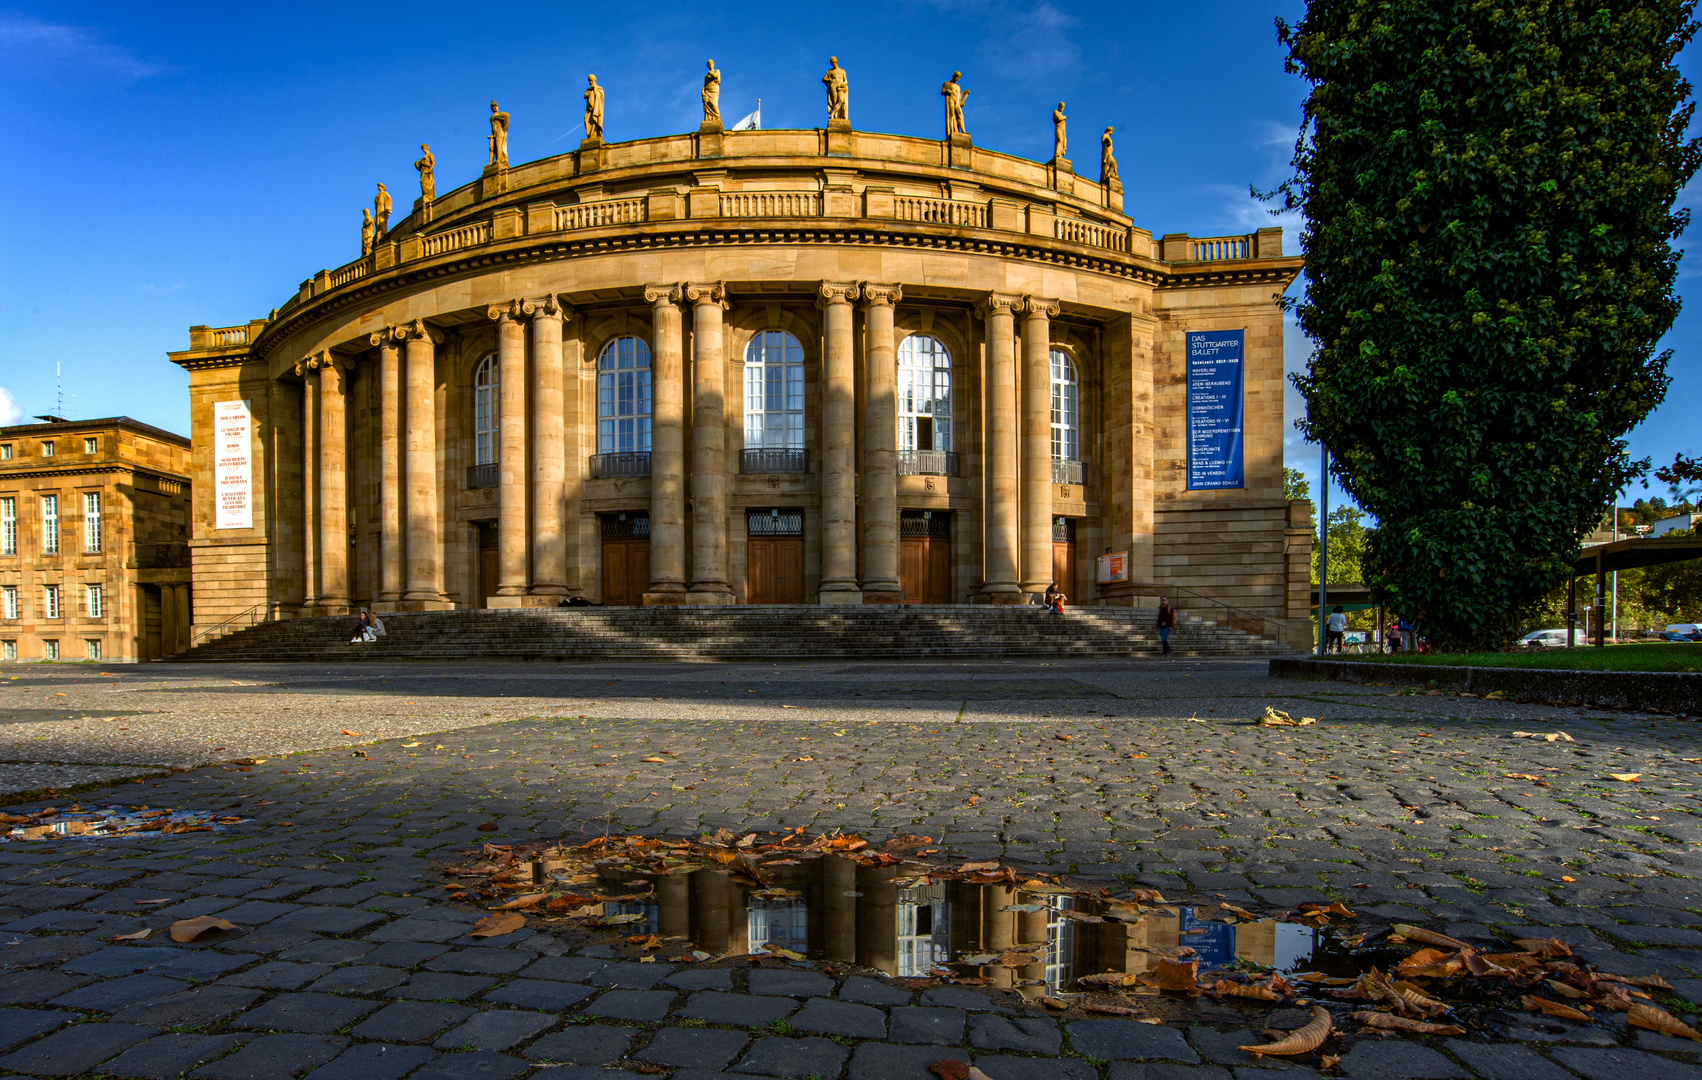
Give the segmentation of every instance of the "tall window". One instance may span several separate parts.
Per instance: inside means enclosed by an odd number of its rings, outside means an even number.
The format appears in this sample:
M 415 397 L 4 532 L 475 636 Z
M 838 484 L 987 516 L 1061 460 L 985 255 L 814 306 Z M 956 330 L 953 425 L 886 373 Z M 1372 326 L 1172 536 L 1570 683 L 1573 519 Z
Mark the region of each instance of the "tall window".
M 1068 354 L 1054 348 L 1050 354 L 1051 382 L 1051 457 L 1058 461 L 1080 461 L 1080 387 L 1077 369 Z
M 93 661 L 99 661 L 102 657 L 102 642 L 98 639 L 87 639 L 85 642 L 85 653 L 86 659 Z
M 103 586 L 98 584 L 86 585 L 86 608 L 89 618 L 103 618 Z
M 96 454 L 98 451 L 98 438 L 84 438 L 84 452 L 87 454 Z
M 0 588 L 0 617 L 9 620 L 18 620 L 18 590 L 16 586 L 5 586 Z
M 651 357 L 647 343 L 635 337 L 621 337 L 610 342 L 604 347 L 599 360 L 598 406 L 598 452 L 602 454 L 648 452 L 651 448 Z
M 492 354 L 481 361 L 474 372 L 474 465 L 494 464 L 497 460 L 499 424 L 499 372 L 496 355 Z
M 0 498 L 0 555 L 17 555 L 17 532 L 16 499 L 12 497 Z
M 43 645 L 43 658 L 50 661 L 57 661 L 59 658 L 59 641 L 52 639 L 44 639 L 42 643 Z
M 898 350 L 898 450 L 951 450 L 953 446 L 952 429 L 952 385 L 951 358 L 943 343 L 931 336 L 913 335 L 904 339 Z
M 41 497 L 43 535 L 42 540 L 42 551 L 47 554 L 57 554 L 59 549 L 58 499 L 56 495 L 46 495 Z
M 86 553 L 98 553 L 102 550 L 101 543 L 101 518 L 100 495 L 96 493 L 85 493 L 83 498 L 84 504 L 84 549 Z
M 13 457 L 13 445 L 9 443 L 4 444 L 0 444 L 0 460 L 11 460 Z
M 44 589 L 44 619 L 57 619 L 61 617 L 60 602 L 60 585 L 46 585 Z
M 18 658 L 16 640 L 6 640 L 0 643 L 0 658 L 7 660 L 15 660 Z
M 745 359 L 745 445 L 747 449 L 770 448 L 802 449 L 804 445 L 804 373 L 802 348 L 795 336 L 783 331 L 765 331 L 754 335 L 747 348 Z
M 55 444 L 52 442 L 43 442 L 41 445 L 41 457 L 48 457 L 54 456 L 55 452 Z

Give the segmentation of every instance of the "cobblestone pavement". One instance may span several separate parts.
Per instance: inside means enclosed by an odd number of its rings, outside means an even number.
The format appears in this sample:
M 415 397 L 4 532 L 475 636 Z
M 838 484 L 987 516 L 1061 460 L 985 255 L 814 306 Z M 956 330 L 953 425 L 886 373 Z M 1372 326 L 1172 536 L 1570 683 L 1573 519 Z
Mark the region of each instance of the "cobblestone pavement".
M 941 1057 L 974 1062 L 995 1080 L 1304 1080 L 1320 1063 L 1257 1062 L 1233 1048 L 1303 1016 L 1166 998 L 1162 1025 L 1044 1010 L 1008 994 L 949 986 L 911 990 L 853 971 L 630 962 L 614 947 L 540 925 L 486 941 L 465 936 L 480 912 L 446 900 L 432 864 L 483 844 L 618 834 L 795 828 L 926 834 L 953 853 L 1272 911 L 1306 899 L 1344 898 L 1368 926 L 1406 920 L 1476 942 L 1554 935 L 1606 971 L 1665 975 L 1678 992 L 1656 998 L 1677 1013 L 1702 999 L 1702 824 L 1695 815 L 1702 756 L 1691 720 L 1266 679 L 1263 661 L 1057 663 L 282 668 L 29 666 L 0 679 L 0 786 L 12 790 L 139 778 L 55 800 L 225 811 L 251 819 L 218 833 L 0 844 L 0 1076 L 419 1078 L 586 1078 L 758 1076 L 917 1080 Z M 1627 1030 L 1617 1014 L 1585 1027 L 1508 1012 L 1463 1038 L 1334 1039 L 1332 1075 L 1361 1078 L 1702 1078 L 1693 1043 Z M 245 932 L 190 944 L 112 938 L 203 913 L 225 916 Z M 1324 720 L 1304 729 L 1255 727 L 1266 705 Z M 1571 743 L 1515 735 L 1561 731 Z

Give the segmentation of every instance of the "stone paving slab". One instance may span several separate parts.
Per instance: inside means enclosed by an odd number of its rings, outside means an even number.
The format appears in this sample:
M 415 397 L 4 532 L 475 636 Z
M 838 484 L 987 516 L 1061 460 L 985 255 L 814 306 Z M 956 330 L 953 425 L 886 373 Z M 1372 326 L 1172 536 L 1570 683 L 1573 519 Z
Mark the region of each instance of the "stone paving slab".
M 189 770 L 74 796 L 80 800 L 217 810 L 250 819 L 215 833 L 0 845 L 0 1074 L 99 1076 L 503 1078 L 550 1061 L 553 1079 L 645 1077 L 660 1066 L 675 1080 L 726 1075 L 933 1080 L 926 1066 L 946 1056 L 977 1064 L 996 1080 L 1308 1080 L 1319 1062 L 1256 1061 L 1240 1050 L 1266 1022 L 1299 1023 L 1202 1002 L 1157 1024 L 1049 1011 L 1010 995 L 951 985 L 915 992 L 863 971 L 639 963 L 544 925 L 482 942 L 465 934 L 481 913 L 446 901 L 431 865 L 487 841 L 524 842 L 628 832 L 689 834 L 721 827 L 925 833 L 957 855 L 1249 906 L 1342 897 L 1368 922 L 1413 921 L 1492 947 L 1512 936 L 1558 936 L 1594 962 L 1625 974 L 1662 973 L 1679 987 L 1668 1008 L 1702 999 L 1702 766 L 1692 722 L 1666 717 L 1265 679 L 1262 662 L 579 666 L 561 669 L 413 665 L 345 671 L 149 667 L 101 674 L 40 664 L 1 687 L 0 718 L 63 692 L 66 712 L 0 722 L 0 754 L 133 770 L 156 763 Z M 1347 1032 L 1327 1045 L 1343 1078 L 1701 1078 L 1696 1045 L 1619 1027 L 1511 1016 L 1494 1037 L 1383 1040 Z M 113 935 L 217 911 L 246 932 L 207 943 L 112 942 Z M 1306 729 L 1260 729 L 1251 722 L 1267 706 L 1326 719 Z M 1565 730 L 1572 743 L 1515 736 Z

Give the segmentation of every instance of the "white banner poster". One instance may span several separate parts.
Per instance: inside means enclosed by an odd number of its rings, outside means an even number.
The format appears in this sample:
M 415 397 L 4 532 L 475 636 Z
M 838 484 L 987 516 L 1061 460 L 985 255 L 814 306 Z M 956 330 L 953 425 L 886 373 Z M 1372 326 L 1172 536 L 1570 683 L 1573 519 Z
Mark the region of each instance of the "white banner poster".
M 247 400 L 220 401 L 214 404 L 214 467 L 215 529 L 252 528 L 252 476 L 251 417 Z

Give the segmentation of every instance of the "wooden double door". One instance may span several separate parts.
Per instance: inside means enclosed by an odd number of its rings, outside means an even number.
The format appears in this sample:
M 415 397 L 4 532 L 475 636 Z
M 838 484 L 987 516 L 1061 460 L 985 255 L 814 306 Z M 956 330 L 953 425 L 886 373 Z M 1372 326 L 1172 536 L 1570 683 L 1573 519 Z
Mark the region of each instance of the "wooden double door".
M 951 576 L 951 516 L 949 512 L 902 511 L 900 518 L 900 548 L 899 573 L 901 590 L 906 604 L 946 604 L 952 601 Z
M 1075 592 L 1077 567 L 1076 554 L 1075 519 L 1055 518 L 1053 534 L 1053 557 L 1052 580 L 1072 601 L 1076 600 Z
M 621 514 L 606 514 L 601 516 L 602 545 L 601 552 L 603 604 L 607 606 L 642 606 L 644 594 L 650 586 L 650 541 L 648 512 L 629 512 Z
M 804 602 L 804 561 L 803 516 L 801 511 L 772 509 L 768 510 L 748 510 L 747 515 L 747 603 L 755 605 L 800 604 Z

